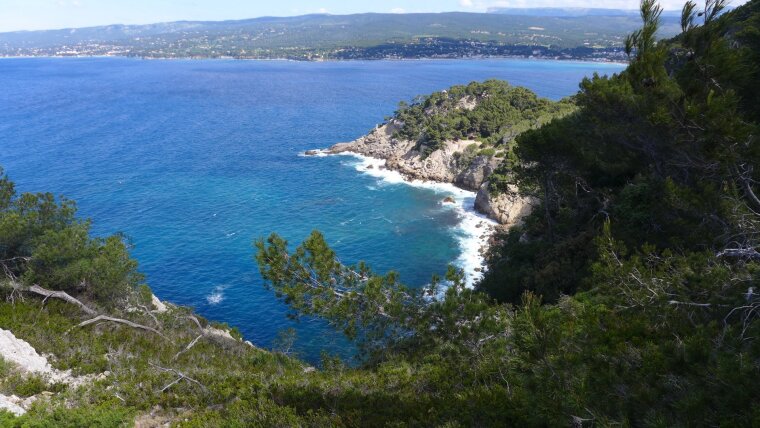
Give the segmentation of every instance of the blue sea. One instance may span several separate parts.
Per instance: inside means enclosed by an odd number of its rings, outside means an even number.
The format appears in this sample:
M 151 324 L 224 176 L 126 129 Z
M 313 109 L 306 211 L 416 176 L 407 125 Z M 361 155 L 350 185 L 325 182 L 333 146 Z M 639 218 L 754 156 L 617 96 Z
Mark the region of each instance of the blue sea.
M 248 341 L 265 348 L 272 347 L 279 332 L 292 326 L 298 333 L 295 350 L 310 362 L 318 359 L 321 351 L 349 355 L 352 347 L 320 319 L 289 320 L 287 307 L 263 286 L 253 255 L 252 240 L 277 232 L 296 245 L 314 229 L 321 230 L 346 264 L 366 260 L 377 272 L 396 270 L 405 283 L 421 287 L 450 263 L 463 263 L 463 211 L 440 203 L 448 191 L 444 188 L 414 186 L 363 172 L 361 160 L 349 156 L 303 157 L 303 151 L 357 139 L 393 113 L 399 101 L 475 80 L 503 79 L 555 100 L 574 94 L 582 77 L 619 72 L 624 66 L 613 64 L 528 60 L 371 61 L 310 63 L 277 61 L 157 61 L 105 58 L 0 59 L 0 164 L 21 191 L 48 191 L 77 200 L 80 215 L 92 219 L 95 234 L 125 233 L 134 245 L 133 253 L 153 290 L 161 299 L 193 307 L 206 318 L 237 326 Z

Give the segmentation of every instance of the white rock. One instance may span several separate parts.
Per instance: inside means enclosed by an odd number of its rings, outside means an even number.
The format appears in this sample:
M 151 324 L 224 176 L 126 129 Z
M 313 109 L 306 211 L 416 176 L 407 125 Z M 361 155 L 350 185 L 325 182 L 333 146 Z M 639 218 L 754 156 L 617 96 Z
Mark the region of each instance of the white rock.
M 39 355 L 36 351 L 30 344 L 23 340 L 16 338 L 14 334 L 7 330 L 0 329 L 0 353 L 4 359 L 15 364 L 27 372 L 42 374 L 50 374 L 54 371 L 45 357 Z
M 155 309 L 154 312 L 161 313 L 166 312 L 168 309 L 166 305 L 159 299 L 157 297 L 155 294 L 152 294 L 152 304 Z
M 515 194 L 516 188 L 511 188 L 509 193 L 504 193 L 497 195 L 491 195 L 488 190 L 488 182 L 484 182 L 476 195 L 475 206 L 477 211 L 495 220 L 505 226 L 510 227 L 521 224 L 524 218 L 531 213 L 537 201 L 531 198 L 521 197 Z
M 204 330 L 204 334 L 208 335 L 209 336 L 214 336 L 223 338 L 231 340 L 236 340 L 230 333 L 229 331 L 216 328 L 212 327 L 206 327 Z
M 400 129 L 399 123 L 391 122 L 378 128 L 369 134 L 349 143 L 340 143 L 331 147 L 327 152 L 334 154 L 346 152 L 351 152 L 374 158 L 385 160 L 387 168 L 399 172 L 407 178 L 448 183 L 453 183 L 468 190 L 477 191 L 484 180 L 494 171 L 501 161 L 498 157 L 476 156 L 466 164 L 462 164 L 461 155 L 470 146 L 480 147 L 482 143 L 472 140 L 448 141 L 443 143 L 441 148 L 425 156 L 415 148 L 416 142 L 396 139 L 392 136 Z
M 17 416 L 20 416 L 26 413 L 26 410 L 17 404 L 16 403 L 20 398 L 13 396 L 10 397 L 0 394 L 0 409 L 9 411 L 10 412 Z
M 62 371 L 53 368 L 45 357 L 38 354 L 36 350 L 26 341 L 16 338 L 14 334 L 7 330 L 0 329 L 0 355 L 6 360 L 13 363 L 20 368 L 23 372 L 35 374 L 46 377 L 49 381 L 59 383 L 64 383 L 75 386 L 79 385 L 90 380 L 90 376 L 78 377 L 72 375 L 70 370 Z

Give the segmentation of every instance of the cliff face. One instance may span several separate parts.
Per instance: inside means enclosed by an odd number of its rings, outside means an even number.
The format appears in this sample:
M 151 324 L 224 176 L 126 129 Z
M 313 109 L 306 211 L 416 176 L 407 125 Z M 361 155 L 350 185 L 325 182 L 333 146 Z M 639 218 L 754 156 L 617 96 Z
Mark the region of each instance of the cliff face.
M 442 148 L 434 151 L 427 156 L 417 149 L 415 142 L 397 139 L 392 136 L 400 129 L 396 123 L 392 122 L 377 128 L 369 134 L 349 143 L 343 143 L 337 144 L 330 148 L 329 152 L 335 154 L 345 152 L 352 152 L 372 157 L 387 160 L 386 166 L 390 169 L 398 171 L 408 178 L 430 181 L 453 183 L 467 190 L 477 191 L 485 180 L 500 163 L 500 159 L 494 157 L 473 155 L 480 147 L 481 143 L 471 140 L 450 141 L 445 143 Z M 467 156 L 468 146 L 473 154 Z
M 516 188 L 510 188 L 508 193 L 504 193 L 495 195 L 488 192 L 488 182 L 484 182 L 477 194 L 475 202 L 475 209 L 479 212 L 498 222 L 506 227 L 510 227 L 521 224 L 522 220 L 531 213 L 538 201 L 516 195 Z
M 490 195 L 487 189 L 487 179 L 503 160 L 492 156 L 476 154 L 481 147 L 481 142 L 470 140 L 448 141 L 426 156 L 416 146 L 415 142 L 393 137 L 399 129 L 398 123 L 391 121 L 353 142 L 337 144 L 328 149 L 328 153 L 335 154 L 350 152 L 386 160 L 386 167 L 399 172 L 410 179 L 452 183 L 464 189 L 477 192 L 475 209 L 502 224 L 510 226 L 518 223 L 521 218 L 530 212 L 531 204 L 523 198 L 504 195 Z

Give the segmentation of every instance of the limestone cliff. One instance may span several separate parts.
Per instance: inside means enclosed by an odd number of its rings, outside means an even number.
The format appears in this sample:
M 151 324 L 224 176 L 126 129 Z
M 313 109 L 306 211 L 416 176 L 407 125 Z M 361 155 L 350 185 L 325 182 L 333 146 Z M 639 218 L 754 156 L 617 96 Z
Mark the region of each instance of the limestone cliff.
M 386 167 L 399 172 L 410 179 L 452 183 L 463 189 L 477 192 L 475 209 L 502 224 L 510 226 L 517 223 L 524 216 L 530 212 L 531 204 L 523 198 L 504 195 L 491 196 L 487 190 L 487 179 L 499 165 L 503 159 L 492 156 L 477 154 L 482 143 L 472 140 L 447 141 L 438 149 L 424 156 L 425 146 L 419 147 L 415 142 L 396 138 L 396 134 L 399 129 L 399 123 L 392 121 L 377 128 L 368 134 L 352 142 L 336 144 L 326 151 L 332 154 L 350 152 L 386 160 Z
M 510 188 L 508 193 L 492 194 L 488 191 L 488 182 L 484 182 L 477 194 L 475 202 L 475 209 L 493 219 L 506 227 L 511 227 L 520 224 L 525 217 L 530 214 L 537 202 L 531 198 L 521 197 L 517 195 L 515 188 Z
M 480 156 L 476 154 L 482 143 L 471 140 L 448 141 L 439 149 L 425 156 L 422 151 L 424 146 L 418 148 L 415 142 L 395 138 L 394 134 L 398 131 L 398 124 L 391 122 L 377 128 L 367 135 L 349 143 L 342 143 L 332 146 L 327 152 L 335 154 L 345 152 L 351 152 L 386 160 L 388 168 L 398 171 L 408 178 L 415 179 L 451 183 L 468 190 L 477 191 L 485 180 L 500 163 L 500 159 L 490 156 Z

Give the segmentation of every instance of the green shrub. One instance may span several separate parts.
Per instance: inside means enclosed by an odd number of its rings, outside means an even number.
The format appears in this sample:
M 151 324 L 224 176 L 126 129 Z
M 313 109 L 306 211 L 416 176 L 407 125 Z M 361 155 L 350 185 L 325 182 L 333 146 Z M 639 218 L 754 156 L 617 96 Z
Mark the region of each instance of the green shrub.
M 488 147 L 482 149 L 477 152 L 477 155 L 480 156 L 492 157 L 496 155 L 496 149 L 492 147 Z

